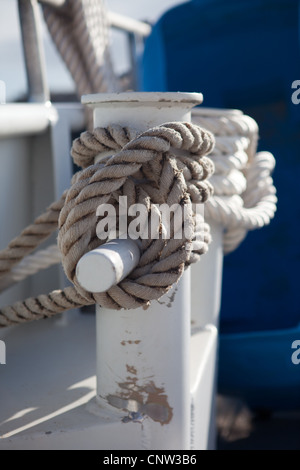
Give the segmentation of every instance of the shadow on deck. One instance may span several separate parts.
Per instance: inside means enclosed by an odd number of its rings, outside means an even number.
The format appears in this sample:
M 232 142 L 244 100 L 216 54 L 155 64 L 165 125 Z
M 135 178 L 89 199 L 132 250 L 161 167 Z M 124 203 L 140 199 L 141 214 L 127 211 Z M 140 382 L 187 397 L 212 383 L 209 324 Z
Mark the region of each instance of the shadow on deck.
M 232 398 L 222 396 L 218 396 L 217 403 L 217 425 L 218 429 L 217 446 L 217 450 L 300 450 L 300 410 L 292 412 L 277 412 L 269 415 L 265 413 L 253 413 L 242 401 Z

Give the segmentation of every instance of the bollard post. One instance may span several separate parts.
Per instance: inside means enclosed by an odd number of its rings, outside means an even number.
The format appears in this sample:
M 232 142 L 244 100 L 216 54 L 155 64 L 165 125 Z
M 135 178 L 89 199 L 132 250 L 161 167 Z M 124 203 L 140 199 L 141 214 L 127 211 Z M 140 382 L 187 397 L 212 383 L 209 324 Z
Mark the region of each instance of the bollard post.
M 182 277 L 179 283 L 158 301 L 154 301 L 148 309 L 122 310 L 118 312 L 96 306 L 97 328 L 97 398 L 99 406 L 122 423 L 122 427 L 115 437 L 122 446 L 122 434 L 128 432 L 125 424 L 131 422 L 140 427 L 139 442 L 134 443 L 135 448 L 158 449 L 190 449 L 190 443 L 190 364 L 190 268 Z M 140 131 L 171 121 L 190 121 L 190 110 L 202 102 L 202 95 L 194 93 L 121 93 L 119 94 L 100 94 L 83 96 L 82 102 L 94 110 L 94 127 L 105 127 L 110 124 L 132 127 Z M 84 278 L 89 275 L 85 272 Z

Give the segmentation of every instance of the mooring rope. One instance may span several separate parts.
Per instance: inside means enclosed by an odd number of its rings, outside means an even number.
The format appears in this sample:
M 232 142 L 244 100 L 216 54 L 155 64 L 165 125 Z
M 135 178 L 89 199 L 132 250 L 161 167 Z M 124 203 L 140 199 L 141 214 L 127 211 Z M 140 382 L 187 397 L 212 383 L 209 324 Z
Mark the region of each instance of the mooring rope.
M 271 175 L 275 166 L 275 160 L 272 154 L 268 152 L 261 152 L 257 153 L 258 129 L 257 123 L 250 117 L 237 110 L 222 110 L 206 109 L 201 107 L 192 111 L 192 121 L 196 124 L 205 128 L 215 135 L 215 146 L 210 156 L 215 166 L 215 171 L 210 181 L 214 188 L 214 194 L 205 206 L 205 220 L 211 219 L 223 225 L 224 229 L 223 247 L 224 253 L 228 253 L 237 248 L 249 231 L 262 227 L 270 223 L 275 214 L 277 201 L 276 190 Z
M 259 228 L 269 223 L 274 216 L 276 209 L 276 192 L 271 175 L 275 165 L 275 158 L 268 152 L 256 152 L 258 137 L 258 125 L 253 119 L 239 111 L 225 110 L 216 111 L 212 109 L 200 108 L 192 111 L 193 121 L 210 130 L 215 136 L 215 145 L 210 157 L 214 164 L 215 170 L 210 180 L 214 190 L 214 194 L 205 205 L 205 218 L 214 220 L 223 225 L 225 230 L 223 241 L 224 253 L 228 253 L 232 251 L 242 242 L 249 230 Z M 19 237 L 9 244 L 9 254 L 4 251 L 0 252 L 0 290 L 4 290 L 7 286 L 62 260 L 57 245 L 50 245 L 48 251 L 42 250 L 38 251 L 32 255 L 27 256 L 36 246 L 28 240 L 34 240 L 37 236 L 36 230 L 32 233 L 28 227 L 25 232 L 26 238 L 26 246 L 21 246 Z M 79 138 L 75 140 L 71 151 L 74 162 L 83 168 L 92 165 L 96 156 L 107 151 L 118 152 L 123 147 L 138 136 L 136 129 L 111 125 L 107 129 L 97 128 L 92 132 L 83 132 Z M 189 189 L 190 196 L 193 200 L 193 188 L 191 183 L 191 171 L 177 158 L 177 167 L 182 171 Z M 64 201 L 64 195 L 62 199 L 56 206 L 55 211 L 51 210 L 52 230 L 57 228 L 58 215 Z M 41 241 L 45 240 L 44 226 L 39 227 Z M 202 170 L 205 162 L 205 157 L 202 157 Z M 203 225 L 204 229 L 208 233 L 207 226 Z M 190 258 L 195 256 L 194 250 Z
M 108 150 L 107 139 L 115 142 L 114 146 L 121 146 L 120 142 L 127 141 L 120 151 L 96 164 L 91 165 L 74 175 L 72 185 L 58 203 L 52 204 L 45 214 L 36 219 L 35 223 L 23 231 L 14 243 L 0 253 L 0 267 L 4 263 L 3 273 L 8 271 L 37 245 L 51 233 L 57 219 L 59 228 L 58 243 L 62 256 L 62 262 L 67 276 L 72 282 L 74 286 L 22 301 L 0 310 L 0 326 L 6 326 L 22 322 L 51 316 L 71 308 L 95 303 L 112 309 L 145 307 L 168 291 L 180 278 L 186 266 L 198 260 L 201 254 L 205 253 L 210 242 L 209 226 L 201 219 L 196 220 L 192 207 L 191 194 L 194 202 L 205 203 L 212 194 L 212 187 L 208 180 L 214 169 L 213 163 L 205 156 L 213 149 L 214 139 L 211 133 L 192 123 L 164 123 L 130 139 L 135 133 L 119 126 L 87 132 L 74 142 L 72 154 L 95 155 Z M 80 258 L 87 252 L 104 243 L 96 237 L 97 207 L 104 202 L 114 204 L 120 195 L 127 196 L 129 204 L 142 203 L 149 213 L 153 205 L 165 203 L 169 205 L 178 204 L 184 209 L 182 223 L 185 227 L 182 238 L 165 239 L 161 236 L 156 239 L 147 238 L 141 240 L 141 256 L 138 266 L 119 284 L 110 288 L 107 292 L 91 294 L 83 289 L 76 279 L 75 268 Z M 48 218 L 52 223 L 40 230 L 41 222 L 48 222 Z M 201 237 L 194 242 L 195 233 L 201 231 Z M 8 261 L 10 252 L 13 257 L 11 263 Z
M 112 61 L 109 45 L 109 25 L 107 11 L 104 2 L 100 0 L 67 0 L 63 6 L 59 7 L 43 4 L 42 7 L 45 21 L 55 46 L 66 65 L 75 83 L 76 91 L 79 98 L 85 94 L 105 92 L 116 92 L 122 89 L 121 83 L 114 71 Z M 92 128 L 92 112 L 86 107 L 87 128 Z
M 74 0 L 66 2 L 62 7 L 55 7 L 45 4 L 42 6 L 45 20 L 54 43 L 67 66 L 75 82 L 78 96 L 89 93 L 115 91 L 118 87 L 111 60 L 109 48 L 109 25 L 105 6 L 103 0 Z

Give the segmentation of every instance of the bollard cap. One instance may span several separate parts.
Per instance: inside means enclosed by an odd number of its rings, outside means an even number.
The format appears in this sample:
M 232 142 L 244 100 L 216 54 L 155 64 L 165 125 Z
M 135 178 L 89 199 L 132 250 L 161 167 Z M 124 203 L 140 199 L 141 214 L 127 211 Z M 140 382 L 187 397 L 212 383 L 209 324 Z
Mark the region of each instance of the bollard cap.
M 203 102 L 203 96 L 201 93 L 175 92 L 122 92 L 118 93 L 100 93 L 83 95 L 81 99 L 82 103 L 86 105 L 94 105 L 98 103 L 142 103 L 145 107 L 148 103 L 151 104 L 156 103 L 162 105 L 166 105 L 169 103 L 173 103 L 196 106 Z

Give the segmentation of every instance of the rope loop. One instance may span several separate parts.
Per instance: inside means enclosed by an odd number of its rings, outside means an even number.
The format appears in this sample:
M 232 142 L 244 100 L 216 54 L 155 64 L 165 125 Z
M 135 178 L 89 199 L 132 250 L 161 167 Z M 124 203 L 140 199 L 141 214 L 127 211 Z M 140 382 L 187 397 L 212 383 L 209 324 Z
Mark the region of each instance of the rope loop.
M 276 211 L 276 190 L 271 175 L 275 165 L 275 158 L 268 152 L 257 152 L 258 128 L 254 120 L 239 111 L 212 109 L 195 109 L 192 114 L 193 123 L 166 123 L 140 134 L 134 129 L 113 124 L 105 128 L 97 128 L 90 132 L 84 132 L 73 143 L 71 153 L 75 163 L 83 168 L 73 176 L 71 187 L 55 202 L 4 249 L 0 253 L 0 286 L 12 280 L 24 277 L 24 265 L 31 262 L 30 273 L 36 272 L 36 264 L 44 270 L 45 260 L 37 260 L 39 253 L 47 258 L 49 253 L 38 252 L 30 255 L 59 225 L 58 243 L 65 271 L 73 286 L 21 301 L 0 309 L 0 327 L 52 316 L 70 309 L 95 303 L 112 309 L 146 307 L 154 299 L 158 299 L 176 283 L 188 265 L 196 261 L 207 251 L 211 238 L 209 225 L 204 222 L 203 213 L 197 211 L 198 206 L 205 207 L 205 219 L 212 220 L 224 226 L 223 253 L 230 253 L 242 242 L 248 231 L 262 227 L 270 222 Z M 140 238 L 141 257 L 138 266 L 122 282 L 102 294 L 90 294 L 80 287 L 76 278 L 76 266 L 82 255 L 104 243 L 106 239 L 98 236 L 97 229 L 99 221 L 103 220 L 97 209 L 109 204 L 120 218 L 119 203 L 121 196 L 126 196 L 127 207 L 141 204 L 145 209 L 144 219 L 140 219 L 142 231 L 146 236 Z M 166 231 L 158 206 L 168 206 L 174 223 L 168 237 L 163 236 Z M 177 238 L 177 233 L 184 225 L 186 230 Z M 180 223 L 175 224 L 177 213 L 181 214 Z M 98 154 L 102 158 L 97 164 L 93 163 Z M 158 217 L 151 220 L 152 210 Z M 170 211 L 175 204 L 178 212 Z M 133 218 L 128 217 L 128 229 Z
M 76 163 L 80 163 L 85 168 L 75 176 L 73 183 L 67 194 L 59 218 L 58 245 L 62 255 L 62 262 L 67 277 L 74 285 L 78 293 L 89 301 L 93 301 L 108 308 L 135 308 L 149 304 L 151 300 L 160 298 L 166 292 L 178 281 L 187 265 L 198 260 L 200 255 L 205 252 L 210 241 L 209 228 L 200 217 L 196 218 L 192 203 L 203 203 L 212 195 L 213 187 L 207 180 L 214 171 L 213 163 L 205 155 L 212 150 L 214 143 L 213 135 L 192 123 L 164 123 L 138 135 L 136 131 L 115 125 L 107 128 L 97 128 L 92 132 L 84 132 L 73 144 L 71 152 Z M 89 293 L 80 286 L 76 277 L 76 267 L 79 260 L 85 253 L 105 243 L 106 239 L 99 239 L 97 235 L 97 225 L 104 217 L 97 216 L 97 209 L 103 204 L 110 204 L 118 214 L 120 197 L 125 197 L 129 207 L 135 204 L 142 204 L 146 209 L 147 233 L 143 232 L 140 241 L 141 257 L 138 265 L 130 275 L 121 282 L 104 293 L 94 294 Z M 151 215 L 160 206 L 165 204 L 171 207 L 176 206 L 181 213 L 180 236 L 175 237 L 175 214 L 170 214 L 173 222 L 170 228 L 169 238 L 165 238 L 160 214 L 153 223 Z M 113 156 L 107 157 L 95 164 L 89 165 L 94 158 L 103 152 L 118 150 Z M 150 237 L 155 232 L 156 238 Z

